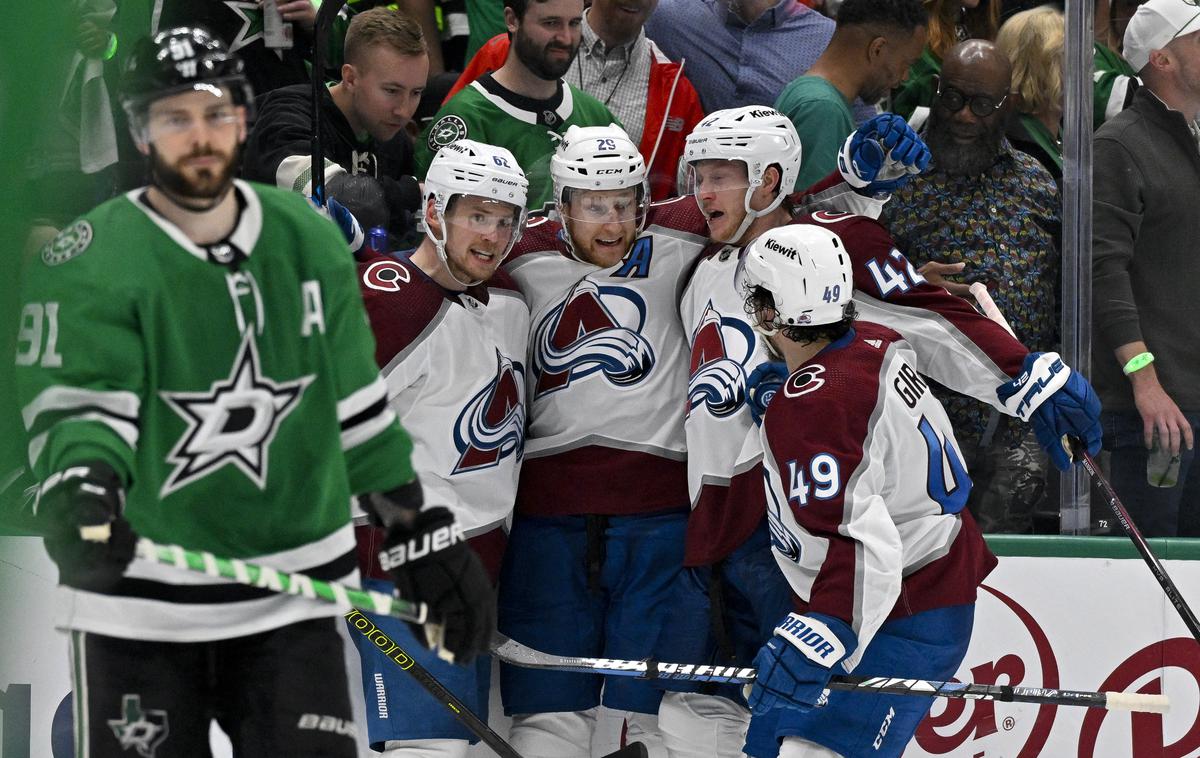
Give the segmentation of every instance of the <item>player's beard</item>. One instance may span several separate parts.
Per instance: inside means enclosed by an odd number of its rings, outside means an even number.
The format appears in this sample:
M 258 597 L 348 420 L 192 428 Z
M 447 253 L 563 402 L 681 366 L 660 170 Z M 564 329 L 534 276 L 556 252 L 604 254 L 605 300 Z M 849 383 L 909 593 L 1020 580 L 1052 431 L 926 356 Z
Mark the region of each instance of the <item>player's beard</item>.
M 532 40 L 518 31 L 514 36 L 514 44 L 517 57 L 525 67 L 537 77 L 546 81 L 555 81 L 560 79 L 568 70 L 578 51 L 578 47 L 565 47 L 554 44 L 547 45 L 543 48 L 539 48 Z M 560 63 L 550 61 L 548 54 L 550 50 L 565 50 L 569 55 Z
M 207 210 L 217 205 L 225 196 L 232 186 L 234 173 L 240 151 L 240 145 L 230 154 L 221 152 L 209 146 L 193 151 L 172 164 L 165 162 L 152 144 L 149 151 L 153 184 L 173 202 L 185 209 L 195 211 Z M 212 156 L 222 160 L 218 169 L 186 169 L 180 168 L 185 161 L 204 156 Z M 189 179 L 189 173 L 195 177 Z
M 972 142 L 964 143 L 957 141 L 951 131 L 953 124 L 951 119 L 941 117 L 935 107 L 931 112 L 925 138 L 933 159 L 934 169 L 951 175 L 966 176 L 979 176 L 986 172 L 994 163 L 1000 152 L 1000 148 L 1004 135 L 1006 119 L 1001 116 L 982 128 Z

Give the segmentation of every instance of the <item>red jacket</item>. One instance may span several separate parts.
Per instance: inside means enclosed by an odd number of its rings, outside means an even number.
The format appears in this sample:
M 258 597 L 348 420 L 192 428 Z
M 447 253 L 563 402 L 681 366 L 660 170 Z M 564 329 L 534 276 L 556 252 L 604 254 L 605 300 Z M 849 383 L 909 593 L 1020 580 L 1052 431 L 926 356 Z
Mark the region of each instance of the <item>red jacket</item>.
M 653 42 L 648 40 L 651 58 L 645 124 L 639 150 L 648 166 L 651 197 L 655 202 L 676 195 L 677 166 L 684 150 L 686 137 L 705 115 L 696 92 L 683 73 L 684 61 L 673 63 Z M 508 33 L 501 33 L 492 38 L 477 51 L 443 102 L 447 101 L 476 78 L 500 68 L 506 60 L 509 48 Z

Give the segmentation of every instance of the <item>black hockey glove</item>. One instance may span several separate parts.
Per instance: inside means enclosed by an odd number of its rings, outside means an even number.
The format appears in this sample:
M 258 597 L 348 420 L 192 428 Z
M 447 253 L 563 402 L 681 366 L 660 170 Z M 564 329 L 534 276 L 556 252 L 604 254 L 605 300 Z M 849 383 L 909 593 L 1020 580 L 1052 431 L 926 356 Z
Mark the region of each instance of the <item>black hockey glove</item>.
M 412 227 L 414 216 L 421 207 L 421 191 L 417 180 L 411 176 L 401 176 L 398 180 L 388 176 L 379 176 L 378 181 L 383 190 L 385 201 L 390 217 L 389 230 L 399 236 Z
M 400 596 L 408 600 L 424 602 L 429 606 L 430 622 L 441 629 L 430 636 L 422 627 L 413 626 L 414 636 L 451 654 L 456 663 L 466 663 L 488 650 L 496 619 L 496 599 L 490 580 L 478 556 L 468 544 L 452 513 L 446 507 L 434 507 L 418 512 L 410 526 L 394 525 L 389 528 L 379 559 L 381 567 L 391 575 Z
M 51 476 L 42 485 L 36 509 L 47 552 L 58 567 L 62 584 L 94 592 L 111 591 L 120 580 L 134 555 L 137 536 L 121 514 L 122 494 L 120 481 L 115 471 L 105 462 L 91 461 L 68 468 Z M 81 530 L 92 532 L 85 537 Z

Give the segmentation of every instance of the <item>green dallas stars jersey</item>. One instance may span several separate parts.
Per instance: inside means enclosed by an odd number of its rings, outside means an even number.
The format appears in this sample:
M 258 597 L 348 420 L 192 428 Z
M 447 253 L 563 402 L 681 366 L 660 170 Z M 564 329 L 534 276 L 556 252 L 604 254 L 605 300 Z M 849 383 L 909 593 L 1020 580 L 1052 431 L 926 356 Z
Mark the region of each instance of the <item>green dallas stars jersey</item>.
M 411 443 L 386 401 L 386 390 L 373 359 L 374 344 L 357 286 L 355 267 L 340 233 L 294 193 L 237 181 L 242 216 L 227 243 L 203 250 L 142 201 L 142 189 L 106 202 L 69 227 L 30 262 L 23 286 L 16 360 L 18 394 L 29 441 L 29 462 L 38 481 L 82 461 L 101 459 L 113 466 L 127 484 L 125 515 L 141 536 L 333 580 L 357 578 L 350 508 L 352 492 L 385 491 L 412 480 Z M 134 561 L 121 585 L 110 596 L 65 588 L 61 626 L 120 637 L 172 641 L 199 641 L 244 636 L 299 620 L 336 614 L 331 606 L 189 575 L 176 569 Z M 211 262 L 235 248 L 248 256 L 235 267 Z
M 440 109 L 422 137 L 417 141 L 415 156 L 418 176 L 423 178 L 435 154 L 440 148 L 460 139 L 467 138 L 507 148 L 513 154 L 529 181 L 527 208 L 534 213 L 553 203 L 553 186 L 550 174 L 550 160 L 561 137 L 571 125 L 602 126 L 620 122 L 604 105 L 590 95 L 561 81 L 557 95 L 542 102 L 516 94 L 497 83 L 491 74 L 486 74 L 465 87 Z

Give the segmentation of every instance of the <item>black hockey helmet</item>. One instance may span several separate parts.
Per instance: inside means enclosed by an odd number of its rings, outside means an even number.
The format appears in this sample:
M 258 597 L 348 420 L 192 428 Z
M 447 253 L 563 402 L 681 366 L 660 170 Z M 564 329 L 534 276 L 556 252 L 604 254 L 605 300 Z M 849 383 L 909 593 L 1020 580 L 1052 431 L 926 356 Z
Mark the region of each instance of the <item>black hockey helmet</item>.
M 247 121 L 252 117 L 253 92 L 245 75 L 242 61 L 218 38 L 200 25 L 168 29 L 138 41 L 124 68 L 120 84 L 120 101 L 129 119 L 131 131 L 136 141 L 146 142 L 146 117 L 150 104 L 161 98 L 190 90 L 211 90 L 214 86 L 228 89 L 235 104 L 248 108 Z

